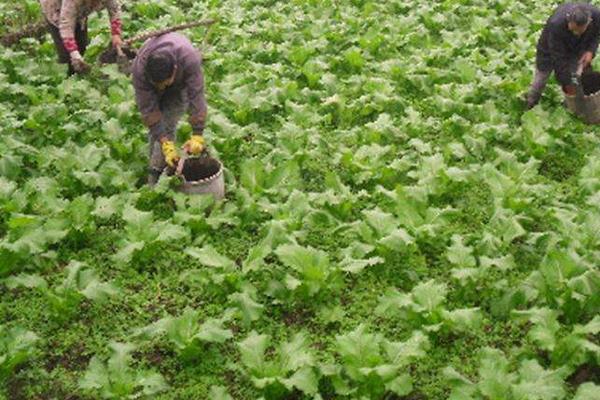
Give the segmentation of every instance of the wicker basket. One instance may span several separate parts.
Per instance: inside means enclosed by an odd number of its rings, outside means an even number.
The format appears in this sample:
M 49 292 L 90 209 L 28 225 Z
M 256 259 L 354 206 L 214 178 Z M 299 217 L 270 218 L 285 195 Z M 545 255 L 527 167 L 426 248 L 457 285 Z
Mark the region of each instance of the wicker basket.
M 590 72 L 592 73 L 582 75 L 582 84 L 584 92 L 589 94 L 585 95 L 579 102 L 575 95 L 571 96 L 565 94 L 565 100 L 567 108 L 588 124 L 600 124 L 600 91 L 598 85 L 600 81 L 600 72 Z
M 219 164 L 218 172 L 211 176 L 197 181 L 187 181 L 182 175 L 183 182 L 179 189 L 182 192 L 188 194 L 212 194 L 216 200 L 224 199 L 225 193 L 224 177 L 223 166 L 221 162 L 217 160 Z

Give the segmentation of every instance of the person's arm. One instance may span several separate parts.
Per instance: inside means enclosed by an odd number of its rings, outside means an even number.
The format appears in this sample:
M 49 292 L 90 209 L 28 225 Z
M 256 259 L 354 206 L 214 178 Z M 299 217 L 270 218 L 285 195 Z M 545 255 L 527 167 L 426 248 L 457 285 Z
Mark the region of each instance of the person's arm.
M 120 48 L 122 43 L 121 39 L 122 33 L 121 8 L 119 0 L 111 0 L 107 2 L 107 7 L 110 21 L 111 29 L 112 41 L 114 46 Z
M 192 126 L 193 135 L 202 135 L 204 131 L 207 113 L 207 105 L 204 92 L 204 80 L 201 57 L 196 50 L 185 67 L 184 73 L 185 79 L 185 86 L 187 93 L 189 105 L 188 107 L 189 113 L 189 121 Z
M 81 0 L 63 0 L 61 7 L 59 21 L 59 31 L 64 47 L 70 56 L 70 63 L 75 72 L 82 73 L 88 72 L 90 68 L 85 62 L 79 51 L 78 45 L 75 36 L 75 29 L 78 22 L 78 11 L 81 4 Z
M 566 86 L 572 85 L 571 76 L 573 72 L 574 64 L 574 60 L 572 60 L 573 55 L 569 52 L 567 47 L 564 42 L 563 38 L 557 30 L 558 29 L 552 29 L 549 34 L 549 38 L 548 40 L 550 52 L 555 71 L 556 77 L 559 82 L 563 87 Z
M 586 31 L 586 37 L 582 46 L 582 49 L 586 52 L 591 52 L 593 57 L 595 56 L 599 45 L 600 35 L 600 11 L 592 12 L 592 17 L 593 19 L 588 28 L 589 31 Z
M 133 82 L 135 93 L 136 102 L 141 115 L 142 121 L 146 127 L 150 128 L 150 132 L 154 137 L 159 138 L 162 133 L 162 114 L 159 107 L 159 101 L 158 96 L 152 86 L 145 78 L 134 72 L 133 77 Z
M 153 87 L 139 71 L 134 71 L 133 76 L 133 83 L 135 92 L 136 102 L 142 118 L 144 125 L 148 127 L 150 136 L 155 140 L 160 142 L 161 148 L 165 161 L 170 167 L 175 168 L 180 158 L 175 145 L 173 141 L 173 137 L 165 135 L 162 114 L 159 107 L 159 98 Z
M 79 0 L 63 0 L 61 6 L 59 22 L 59 32 L 65 48 L 70 54 L 74 52 L 78 53 L 79 49 L 75 37 L 75 28 L 77 23 L 77 19 L 79 6 Z

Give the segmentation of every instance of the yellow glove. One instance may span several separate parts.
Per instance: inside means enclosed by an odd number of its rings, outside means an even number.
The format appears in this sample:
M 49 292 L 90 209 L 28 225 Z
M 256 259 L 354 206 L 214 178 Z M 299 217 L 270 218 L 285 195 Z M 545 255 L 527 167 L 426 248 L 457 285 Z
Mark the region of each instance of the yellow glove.
M 170 167 L 174 168 L 176 164 L 179 160 L 179 156 L 174 142 L 173 141 L 165 140 L 161 144 L 163 154 L 166 162 Z
M 184 144 L 184 149 L 188 154 L 193 155 L 199 155 L 203 151 L 205 147 L 204 144 L 204 140 L 203 136 L 199 135 L 192 135 L 190 139 Z

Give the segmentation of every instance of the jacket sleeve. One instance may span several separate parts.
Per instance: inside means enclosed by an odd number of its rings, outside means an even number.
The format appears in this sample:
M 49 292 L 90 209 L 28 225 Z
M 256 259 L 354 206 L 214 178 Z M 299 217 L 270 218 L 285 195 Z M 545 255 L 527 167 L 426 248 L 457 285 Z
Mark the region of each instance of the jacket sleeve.
M 109 0 L 107 3 L 107 8 L 109 16 L 111 28 L 111 34 L 120 36 L 122 33 L 121 8 L 119 0 Z
M 551 30 L 549 37 L 549 48 L 554 66 L 556 77 L 559 82 L 563 87 L 571 84 L 571 79 L 572 69 L 574 66 L 574 61 L 559 33 L 555 30 Z
M 162 114 L 159 107 L 158 97 L 151 84 L 148 83 L 144 77 L 139 74 L 134 73 L 133 78 L 133 84 L 135 91 L 136 102 L 142 118 L 143 124 L 150 128 L 151 128 L 159 124 L 162 120 Z
M 598 48 L 600 36 L 600 12 L 593 12 L 593 21 L 588 29 L 590 29 L 590 32 L 587 32 L 586 38 L 582 47 L 584 51 L 588 51 L 592 52 L 595 57 Z
M 75 37 L 75 28 L 77 23 L 77 19 L 80 0 L 63 0 L 61 6 L 59 22 L 59 30 L 65 49 L 70 53 L 79 50 Z
M 207 105 L 204 92 L 204 81 L 201 58 L 200 54 L 196 50 L 187 64 L 184 72 L 185 76 L 185 85 L 189 103 L 188 108 L 190 116 L 189 117 L 189 121 L 192 127 L 194 133 L 202 134 L 205 127 L 207 112 Z

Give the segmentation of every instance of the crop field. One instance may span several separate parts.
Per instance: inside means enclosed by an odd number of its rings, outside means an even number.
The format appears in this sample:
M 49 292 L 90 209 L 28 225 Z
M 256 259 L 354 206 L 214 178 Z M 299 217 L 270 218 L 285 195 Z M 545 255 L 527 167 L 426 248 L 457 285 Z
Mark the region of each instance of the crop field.
M 90 76 L 66 78 L 66 66 L 58 64 L 50 35 L 0 50 L 0 400 L 168 399 L 173 400 L 335 399 L 380 400 L 600 400 L 600 128 L 584 124 L 564 108 L 560 88 L 552 78 L 539 106 L 525 112 L 523 97 L 533 77 L 535 46 L 543 24 L 558 2 L 537 0 L 286 0 L 124 0 L 123 7 L 124 36 L 208 17 L 219 20 L 214 26 L 184 32 L 202 52 L 209 110 L 206 137 L 210 151 L 226 165 L 226 200 L 177 192 L 178 178 L 165 176 L 155 187 L 147 186 L 148 138 L 136 106 L 131 80 L 113 65 L 100 66 L 94 62 L 111 40 L 106 13 L 89 17 L 91 44 L 84 58 L 95 66 Z M 41 18 L 38 1 L 0 1 L 0 34 Z M 181 144 L 192 131 L 184 121 L 177 132 Z

